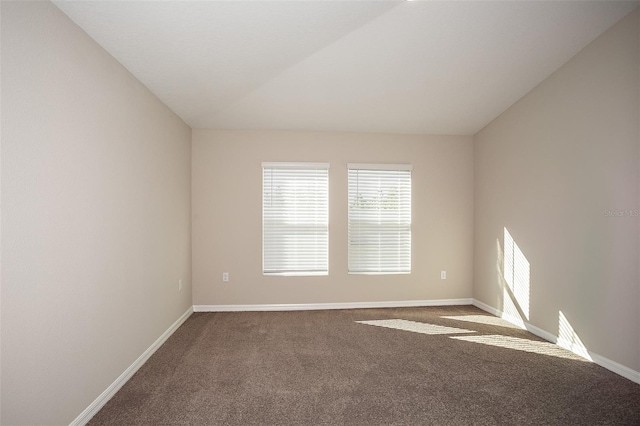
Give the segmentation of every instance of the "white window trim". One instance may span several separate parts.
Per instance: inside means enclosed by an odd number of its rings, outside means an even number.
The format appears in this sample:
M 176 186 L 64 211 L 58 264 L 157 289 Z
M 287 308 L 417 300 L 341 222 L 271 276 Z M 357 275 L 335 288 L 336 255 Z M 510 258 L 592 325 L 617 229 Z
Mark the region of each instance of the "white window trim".
M 402 171 L 412 171 L 414 167 L 410 164 L 383 164 L 361 163 L 347 163 L 347 169 L 370 170 L 379 170 Z
M 330 163 L 314 162 L 262 162 L 262 168 L 279 169 L 330 169 Z

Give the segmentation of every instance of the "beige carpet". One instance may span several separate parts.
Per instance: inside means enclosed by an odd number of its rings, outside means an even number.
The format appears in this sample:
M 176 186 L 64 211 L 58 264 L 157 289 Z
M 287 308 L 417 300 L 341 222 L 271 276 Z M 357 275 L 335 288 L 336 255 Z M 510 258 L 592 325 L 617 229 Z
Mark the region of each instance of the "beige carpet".
M 290 312 L 194 313 L 91 421 L 92 425 L 640 425 L 640 386 L 473 307 L 449 307 Z

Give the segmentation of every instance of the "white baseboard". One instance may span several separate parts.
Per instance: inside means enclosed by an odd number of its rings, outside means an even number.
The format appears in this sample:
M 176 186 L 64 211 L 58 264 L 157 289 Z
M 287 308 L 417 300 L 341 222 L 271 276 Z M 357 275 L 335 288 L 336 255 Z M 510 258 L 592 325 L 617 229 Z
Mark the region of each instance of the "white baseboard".
M 640 372 L 634 370 L 591 351 L 586 350 L 593 362 L 611 371 L 636 383 L 640 384 Z M 510 320 L 510 318 L 501 311 L 482 302 L 476 299 L 473 299 L 472 304 L 477 307 L 498 317 L 503 318 L 513 323 L 517 324 L 522 322 L 520 318 Z M 524 322 L 524 327 L 530 332 L 535 335 L 553 343 L 557 343 L 559 337 L 551 333 L 526 322 Z M 583 355 L 578 353 L 581 357 Z
M 336 303 L 289 304 L 271 304 L 249 305 L 193 305 L 194 312 L 228 312 L 251 311 L 285 311 L 308 310 L 330 310 L 351 309 L 374 308 L 416 307 L 437 306 L 464 305 L 471 305 L 474 299 L 442 299 L 438 300 L 419 300 L 399 301 L 377 302 L 358 302 Z
M 472 304 L 482 310 L 491 314 L 495 316 L 500 317 L 502 316 L 502 312 L 499 310 L 476 299 L 473 299 Z
M 603 367 L 632 381 L 636 383 L 640 384 L 640 372 L 634 370 L 630 368 L 611 360 L 593 352 L 589 351 L 589 354 L 594 362 Z
M 186 320 L 195 310 L 191 307 L 179 318 L 137 359 L 95 400 L 69 425 L 71 426 L 84 426 L 115 394 L 151 356 Z
M 499 310 L 488 305 L 475 299 L 474 298 L 472 304 L 477 307 L 493 315 L 504 319 L 514 324 L 519 325 L 522 323 L 523 327 L 522 328 L 544 339 L 553 343 L 557 343 L 557 336 L 526 322 L 524 322 L 519 318 L 513 318 Z

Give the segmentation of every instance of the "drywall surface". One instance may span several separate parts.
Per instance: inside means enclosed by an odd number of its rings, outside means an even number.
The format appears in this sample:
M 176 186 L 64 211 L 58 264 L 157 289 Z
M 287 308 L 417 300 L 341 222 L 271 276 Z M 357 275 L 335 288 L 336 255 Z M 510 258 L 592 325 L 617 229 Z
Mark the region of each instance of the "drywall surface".
M 191 306 L 190 275 L 190 128 L 50 2 L 1 2 L 2 9 L 2 242 L 2 388 L 1 392 L 2 424 L 69 424 Z M 184 289 L 178 292 L 178 280 L 183 279 Z
M 471 297 L 473 204 L 472 189 L 472 138 L 468 136 L 421 136 L 345 133 L 323 133 L 264 131 L 222 131 L 194 129 L 192 147 L 193 305 L 236 305 L 370 302 L 467 298 Z M 329 275 L 308 277 L 262 276 L 262 162 L 329 162 Z M 354 275 L 347 272 L 347 163 L 412 163 L 412 272 L 408 275 Z M 222 272 L 230 272 L 230 282 L 222 282 Z M 448 270 L 447 280 L 440 280 L 440 270 Z
M 640 372 L 640 279 L 638 267 L 639 243 L 639 90 L 639 20 L 637 9 L 579 53 L 566 64 L 474 137 L 475 205 L 474 298 L 516 316 L 548 332 L 632 369 Z

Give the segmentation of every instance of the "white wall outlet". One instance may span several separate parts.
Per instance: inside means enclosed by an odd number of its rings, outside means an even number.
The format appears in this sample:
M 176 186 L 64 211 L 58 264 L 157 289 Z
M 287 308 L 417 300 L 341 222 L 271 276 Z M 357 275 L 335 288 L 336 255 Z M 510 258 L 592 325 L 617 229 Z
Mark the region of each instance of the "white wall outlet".
M 183 280 L 181 279 L 179 279 L 178 286 L 179 291 L 181 291 L 183 287 Z
M 446 278 L 447 272 L 445 271 L 441 271 L 441 280 L 446 280 Z
M 225 282 L 229 282 L 229 273 L 227 272 L 223 272 L 222 277 L 222 281 Z

